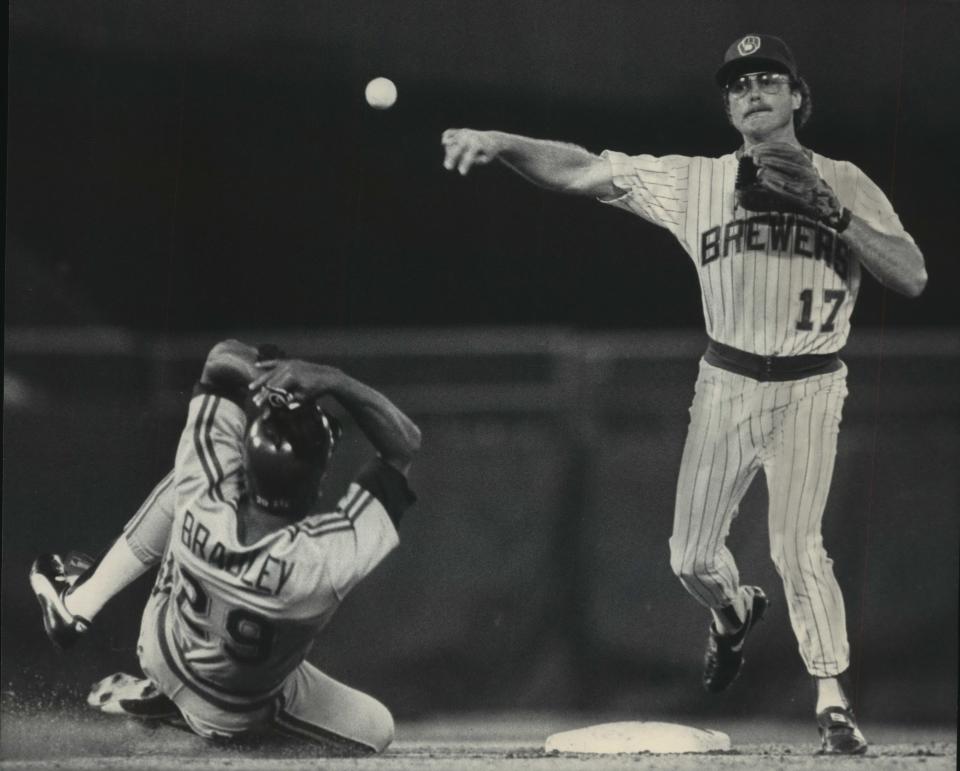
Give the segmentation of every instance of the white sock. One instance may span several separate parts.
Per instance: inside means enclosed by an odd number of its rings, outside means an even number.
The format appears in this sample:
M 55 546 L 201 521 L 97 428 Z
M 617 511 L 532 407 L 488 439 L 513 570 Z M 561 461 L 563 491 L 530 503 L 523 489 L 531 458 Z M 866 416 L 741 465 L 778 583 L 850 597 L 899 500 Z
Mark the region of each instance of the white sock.
M 849 706 L 838 679 L 834 677 L 828 677 L 824 678 L 817 678 L 817 696 L 816 711 L 818 714 L 829 707 L 845 707 Z
M 66 594 L 64 604 L 70 613 L 91 620 L 111 598 L 144 573 L 150 566 L 143 563 L 132 550 L 125 537 L 121 536 L 114 544 L 89 578 Z

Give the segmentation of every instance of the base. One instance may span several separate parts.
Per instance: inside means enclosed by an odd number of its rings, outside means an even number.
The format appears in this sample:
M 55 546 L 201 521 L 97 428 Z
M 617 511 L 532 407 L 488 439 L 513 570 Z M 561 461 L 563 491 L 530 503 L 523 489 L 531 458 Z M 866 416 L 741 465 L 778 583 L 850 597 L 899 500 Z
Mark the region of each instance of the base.
M 626 753 L 651 753 L 662 754 L 685 753 L 700 753 L 731 750 L 730 736 L 718 731 L 699 729 L 683 725 L 659 722 L 626 721 L 602 724 L 553 734 L 547 738 L 544 748 L 546 752 L 607 754 Z

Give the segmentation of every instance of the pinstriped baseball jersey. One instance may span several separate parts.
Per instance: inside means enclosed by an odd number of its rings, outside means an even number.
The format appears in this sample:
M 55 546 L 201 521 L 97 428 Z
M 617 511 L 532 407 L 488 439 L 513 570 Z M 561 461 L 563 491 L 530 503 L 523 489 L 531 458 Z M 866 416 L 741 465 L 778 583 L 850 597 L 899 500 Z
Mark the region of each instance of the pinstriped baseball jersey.
M 845 345 L 861 278 L 861 267 L 848 246 L 828 226 L 792 213 L 746 211 L 736 204 L 734 190 L 738 161 L 736 153 L 716 158 L 678 156 L 630 156 L 607 150 L 602 155 L 610 161 L 613 183 L 625 193 L 617 198 L 600 200 L 631 212 L 672 232 L 694 262 L 698 273 L 706 331 L 713 340 L 764 357 L 837 352 Z M 813 165 L 838 196 L 841 203 L 881 232 L 910 239 L 884 193 L 855 165 L 812 154 Z
M 740 502 L 760 468 L 768 479 L 770 552 L 783 581 L 791 621 L 806 668 L 817 677 L 835 676 L 850 665 L 843 598 L 821 538 L 821 525 L 835 462 L 837 437 L 846 390 L 846 368 L 780 382 L 760 380 L 715 366 L 704 359 L 701 363 L 679 475 L 671 540 L 671 567 L 694 597 L 712 610 L 729 607 L 743 591 L 737 566 L 725 543 Z M 717 342 L 755 355 L 784 357 L 838 352 L 846 344 L 862 271 L 850 247 L 828 226 L 794 213 L 745 211 L 735 200 L 738 154 L 718 158 L 633 156 L 607 151 L 613 182 L 624 194 L 602 202 L 618 206 L 670 231 L 692 259 L 698 274 L 706 332 Z M 911 241 L 883 192 L 856 166 L 812 154 L 812 164 L 845 206 L 880 232 Z
M 166 664 L 190 690 L 224 710 L 241 712 L 260 709 L 276 695 L 286 677 L 302 662 L 315 637 L 348 592 L 398 544 L 398 535 L 386 508 L 362 483 L 378 472 L 375 467 L 360 474 L 333 511 L 313 514 L 246 545 L 242 537 L 237 512 L 243 489 L 242 445 L 247 419 L 241 407 L 225 398 L 205 393 L 191 400 L 187 424 L 179 442 L 176 461 L 174 518 L 170 541 L 154 592 L 171 595 L 158 626 L 159 646 Z

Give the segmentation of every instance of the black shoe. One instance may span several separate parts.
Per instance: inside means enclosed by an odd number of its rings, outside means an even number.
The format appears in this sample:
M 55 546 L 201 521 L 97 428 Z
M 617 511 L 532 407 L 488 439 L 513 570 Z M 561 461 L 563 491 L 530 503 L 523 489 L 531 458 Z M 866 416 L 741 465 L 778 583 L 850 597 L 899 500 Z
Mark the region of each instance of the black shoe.
M 70 550 L 63 559 L 64 570 L 66 579 L 71 586 L 75 586 L 87 579 L 99 563 L 88 555 L 82 552 Z
M 160 721 L 172 724 L 182 719 L 179 708 L 166 696 L 162 693 L 154 682 L 147 678 L 140 678 L 124 673 L 117 673 L 94 684 L 87 698 L 87 703 L 92 707 L 110 715 L 122 715 L 148 721 Z
M 703 685 L 706 692 L 719 693 L 726 689 L 739 675 L 744 660 L 742 652 L 743 645 L 747 635 L 754 624 L 762 619 L 769 602 L 764 593 L 759 587 L 743 587 L 748 596 L 747 616 L 741 628 L 736 632 L 726 635 L 720 635 L 711 623 L 707 649 L 704 660 Z
M 862 754 L 866 752 L 868 744 L 856 723 L 853 711 L 848 707 L 829 707 L 818 714 L 817 719 L 821 740 L 821 749 L 820 754 Z
M 62 650 L 71 647 L 90 628 L 90 621 L 80 616 L 72 614 L 68 611 L 64 603 L 64 598 L 76 579 L 76 574 L 68 576 L 62 559 L 56 554 L 43 554 L 38 557 L 31 566 L 29 577 L 31 586 L 42 609 L 44 626 L 47 636 L 55 646 Z

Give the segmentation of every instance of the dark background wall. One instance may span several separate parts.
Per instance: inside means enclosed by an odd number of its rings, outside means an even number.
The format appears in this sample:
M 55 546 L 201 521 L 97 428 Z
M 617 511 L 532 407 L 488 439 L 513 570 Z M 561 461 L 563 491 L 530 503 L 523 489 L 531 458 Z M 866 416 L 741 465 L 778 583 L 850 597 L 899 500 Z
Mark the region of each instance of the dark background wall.
M 185 330 L 251 323 L 292 326 L 554 323 L 599 327 L 700 324 L 699 299 L 688 261 L 666 232 L 586 201 L 546 195 L 498 168 L 465 181 L 441 169 L 440 133 L 449 126 L 497 128 L 632 152 L 719 154 L 735 149 L 739 138 L 725 123 L 712 77 L 729 42 L 749 30 L 781 34 L 791 43 L 814 94 L 815 113 L 804 140 L 824 154 L 857 162 L 887 193 L 926 254 L 932 281 L 922 302 L 884 301 L 875 283 L 865 287 L 855 319 L 860 324 L 939 324 L 956 322 L 955 138 L 960 132 L 960 108 L 951 88 L 959 76 L 960 7 L 954 2 L 700 2 L 451 0 L 259 1 L 220 3 L 25 0 L 11 5 L 6 301 L 8 323 L 62 320 L 125 324 L 152 330 Z M 379 73 L 395 79 L 401 96 L 392 111 L 374 112 L 363 101 L 364 84 Z
M 855 161 L 885 190 L 925 254 L 931 282 L 922 298 L 908 302 L 864 280 L 850 354 L 851 388 L 825 535 L 849 604 L 860 710 L 870 719 L 955 721 L 958 487 L 956 194 L 960 7 L 956 2 L 794 2 L 414 0 L 174 2 L 25 0 L 10 5 L 6 231 L 2 680 L 5 688 L 44 696 L 78 690 L 113 666 L 131 667 L 142 586 L 107 610 L 84 656 L 67 660 L 47 648 L 24 577 L 31 555 L 42 549 L 101 548 L 169 466 L 186 395 L 206 348 L 223 334 L 287 341 L 292 351 L 333 360 L 386 389 L 423 424 L 428 440 L 414 476 L 422 502 L 405 527 L 403 548 L 349 600 L 319 643 L 314 658 L 334 674 L 378 694 L 402 717 L 430 711 L 525 706 L 619 708 L 650 718 L 713 709 L 808 714 L 810 697 L 767 551 L 762 484 L 750 492 L 732 536 L 746 576 L 766 586 L 777 604 L 738 695 L 707 705 L 697 683 L 705 617 L 670 574 L 666 550 L 675 479 L 703 333 L 696 277 L 667 232 L 587 201 L 547 195 L 497 167 L 464 180 L 441 169 L 440 131 L 452 125 L 502 129 L 630 152 L 720 154 L 736 148 L 737 137 L 724 120 L 711 76 L 729 42 L 749 30 L 783 35 L 791 44 L 815 96 L 814 119 L 802 138 L 824 155 Z M 401 98 L 389 112 L 374 112 L 363 103 L 363 86 L 376 74 L 394 78 Z M 362 447 L 347 445 L 338 474 L 346 474 Z

